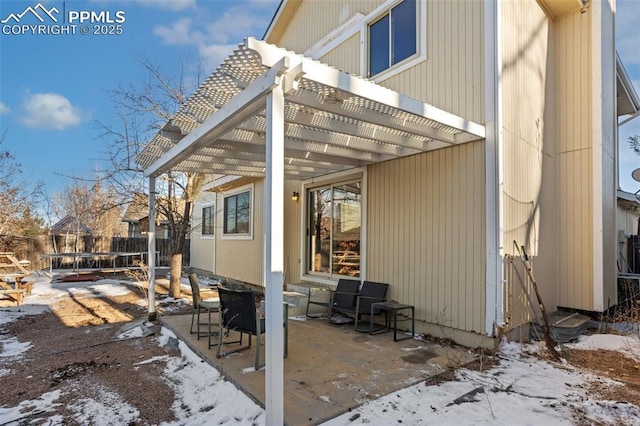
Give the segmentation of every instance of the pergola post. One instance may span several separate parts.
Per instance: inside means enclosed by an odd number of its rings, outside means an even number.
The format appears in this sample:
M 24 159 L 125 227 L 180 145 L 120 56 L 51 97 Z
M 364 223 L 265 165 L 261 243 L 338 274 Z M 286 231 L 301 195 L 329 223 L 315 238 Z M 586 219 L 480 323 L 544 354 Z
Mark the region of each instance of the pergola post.
M 155 280 L 156 258 L 155 254 L 156 250 L 155 227 L 156 220 L 155 215 L 155 209 L 156 179 L 152 175 L 149 179 L 149 186 L 148 205 L 149 209 L 148 214 L 149 225 L 148 234 L 148 306 L 148 320 L 153 322 L 156 318 L 155 301 Z
M 283 387 L 284 381 L 284 366 L 283 355 L 284 339 L 283 322 L 284 248 L 283 243 L 284 221 L 284 95 L 281 85 L 277 85 L 267 96 L 266 105 L 267 130 L 266 139 L 266 165 L 264 211 L 264 250 L 265 254 L 264 273 L 266 292 L 266 340 L 265 351 L 266 361 L 265 384 L 266 425 L 284 425 Z

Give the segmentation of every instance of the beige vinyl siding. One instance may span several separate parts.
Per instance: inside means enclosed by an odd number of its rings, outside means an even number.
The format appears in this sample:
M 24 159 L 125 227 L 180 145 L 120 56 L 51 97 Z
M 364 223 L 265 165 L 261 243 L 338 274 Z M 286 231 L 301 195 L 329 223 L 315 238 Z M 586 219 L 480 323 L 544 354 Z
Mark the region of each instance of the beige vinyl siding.
M 427 12 L 426 40 L 420 41 L 427 44 L 426 60 L 407 70 L 379 82 L 384 86 L 462 117 L 480 123 L 484 122 L 484 57 L 483 36 L 484 3 L 480 1 L 469 2 L 455 1 L 435 1 L 427 0 Z M 320 1 L 308 0 L 302 2 L 288 28 L 280 39 L 268 41 L 301 54 L 356 13 L 368 14 L 384 1 Z M 360 70 L 361 48 L 358 33 L 322 57 L 321 61 L 357 75 L 366 75 L 366 70 Z
M 549 307 L 556 307 L 558 300 L 558 218 L 557 185 L 557 125 L 555 108 L 556 84 L 555 73 L 547 71 L 555 67 L 553 43 L 552 24 L 535 0 L 516 0 L 501 3 L 502 31 L 502 83 L 504 180 L 503 189 L 503 240 L 504 254 L 517 255 L 514 241 L 519 247 L 524 246 L 533 259 L 533 271 L 543 300 Z M 511 265 L 505 264 L 505 292 L 504 315 L 508 320 L 508 327 L 516 327 L 530 320 L 531 308 L 525 295 L 522 291 L 522 285 Z M 520 262 L 516 259 L 515 266 L 520 268 L 520 275 L 532 297 L 532 289 Z
M 360 38 L 359 34 L 356 34 L 337 47 L 327 54 L 318 59 L 320 62 L 330 64 L 336 68 L 354 75 L 361 75 L 360 64 L 360 58 L 358 54 L 354 54 L 353 52 L 359 52 L 360 42 Z
M 301 233 L 304 229 L 301 224 L 301 210 L 303 203 L 302 185 L 300 181 L 292 180 L 285 180 L 284 199 L 284 251 L 285 273 L 285 284 L 290 283 L 296 283 L 300 281 L 300 269 L 302 266 L 300 256 L 301 251 L 300 246 Z M 291 196 L 294 191 L 299 193 L 300 197 L 297 202 L 292 200 Z
M 483 21 L 484 5 L 481 1 L 468 2 L 458 1 L 428 1 L 427 6 L 426 61 L 379 83 L 384 86 L 473 121 L 480 123 L 484 122 L 484 47 L 483 43 L 484 31 Z
M 217 195 L 213 192 L 203 192 L 197 201 L 194 205 L 192 216 L 192 229 L 190 245 L 190 266 L 210 272 L 215 272 L 214 265 L 215 235 L 211 236 L 202 236 L 202 210 L 203 206 L 208 206 L 214 204 L 219 211 L 217 203 L 214 203 Z M 222 231 L 216 215 L 215 232 L 217 234 Z
M 504 245 L 506 253 L 513 253 L 513 241 L 526 246 L 531 254 L 538 255 L 539 210 L 543 176 L 543 157 L 554 153 L 553 138 L 545 136 L 545 90 L 547 82 L 546 68 L 548 60 L 548 19 L 534 0 L 502 2 L 502 14 L 503 34 L 502 41 L 504 66 L 502 84 L 503 98 L 504 176 Z
M 618 233 L 626 233 L 634 235 L 638 234 L 638 220 L 640 216 L 640 212 L 636 210 L 637 206 L 631 208 L 628 203 L 623 201 L 618 201 L 616 209 L 616 225 Z M 628 255 L 629 244 L 625 235 L 617 235 L 616 242 L 616 252 L 620 258 L 620 265 L 622 272 L 629 272 L 625 269 L 631 260 Z
M 485 252 L 483 224 L 485 219 L 484 182 L 484 142 L 476 142 L 450 148 L 443 149 L 370 166 L 367 172 L 367 279 L 390 283 L 390 298 L 415 305 L 417 319 L 469 331 L 483 332 L 485 316 Z
M 331 32 L 357 13 L 366 15 L 385 2 L 381 0 L 304 0 L 300 5 L 295 15 L 280 38 L 267 40 L 269 42 L 299 53 L 304 52 Z
M 263 211 L 264 181 L 256 181 L 253 185 L 252 209 L 253 225 L 253 238 L 249 240 L 240 239 L 238 240 L 222 239 L 224 193 L 218 193 L 219 213 L 216 218 L 221 227 L 216 236 L 216 273 L 223 276 L 229 277 L 255 285 L 263 285 L 263 228 Z
M 619 201 L 617 204 L 616 213 L 617 230 L 625 232 L 631 234 L 638 234 L 638 220 L 640 216 L 640 212 L 637 210 L 624 205 L 624 203 Z
M 593 289 L 594 285 L 593 268 L 594 257 L 593 244 L 594 239 L 592 206 L 594 202 L 593 185 L 593 147 L 591 107 L 592 102 L 591 93 L 592 82 L 590 48 L 590 13 L 588 9 L 585 13 L 577 13 L 561 19 L 556 23 L 557 40 L 555 44 L 558 76 L 558 202 L 559 214 L 558 259 L 560 264 L 558 305 L 581 309 L 593 309 Z M 599 203 L 601 194 L 597 194 Z
M 254 181 L 253 208 L 253 240 L 234 240 L 222 239 L 222 216 L 223 196 L 221 192 L 218 196 L 218 210 L 216 231 L 217 244 L 216 273 L 225 276 L 257 285 L 264 285 L 263 271 L 264 253 L 263 241 L 264 217 L 263 207 L 264 187 L 264 180 Z M 302 198 L 296 202 L 291 199 L 293 191 L 301 193 L 301 185 L 299 181 L 285 180 L 284 191 L 284 243 L 285 283 L 299 282 L 300 272 L 300 211 L 302 203 Z

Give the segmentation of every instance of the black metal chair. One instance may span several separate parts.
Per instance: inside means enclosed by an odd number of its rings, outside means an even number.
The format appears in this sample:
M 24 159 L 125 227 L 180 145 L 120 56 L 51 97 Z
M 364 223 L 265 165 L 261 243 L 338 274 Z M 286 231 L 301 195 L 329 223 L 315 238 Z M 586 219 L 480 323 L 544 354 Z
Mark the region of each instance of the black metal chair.
M 265 319 L 260 317 L 256 308 L 254 291 L 246 289 L 218 287 L 218 292 L 220 300 L 220 331 L 216 355 L 217 358 L 236 352 L 250 348 L 252 343 L 252 336 L 256 336 L 256 349 L 254 366 L 257 371 L 265 364 L 260 362 L 261 335 L 265 332 Z M 284 347 L 284 356 L 287 357 L 288 347 L 288 322 L 285 313 L 284 328 L 285 326 Z M 225 336 L 228 337 L 230 329 L 240 333 L 239 341 L 225 341 Z M 233 344 L 238 343 L 241 347 L 222 353 L 222 347 L 227 344 Z M 248 345 L 242 347 L 244 334 L 248 334 Z
M 354 317 L 354 329 L 358 331 L 369 332 L 371 327 L 366 327 L 366 329 L 358 330 L 358 323 L 363 315 L 380 314 L 379 310 L 372 310 L 372 303 L 385 302 L 389 285 L 387 283 L 383 283 L 368 281 L 364 281 L 359 292 L 355 297 L 355 303 L 351 306 L 338 306 L 332 305 L 332 310 L 346 314 Z
M 340 279 L 336 287 L 335 291 L 332 291 L 329 306 L 329 322 L 336 324 L 344 324 L 352 321 L 352 319 L 348 317 L 334 315 L 337 313 L 347 313 L 352 312 L 356 304 L 356 298 L 361 281 L 348 279 Z
M 196 334 L 198 341 L 200 337 L 206 335 L 200 331 L 200 325 L 207 325 L 208 346 L 211 347 L 211 336 L 215 334 L 211 328 L 212 324 L 218 325 L 214 321 L 213 323 L 211 314 L 219 312 L 220 301 L 213 301 L 203 300 L 201 296 L 199 283 L 196 273 L 189 274 L 189 278 L 192 294 L 192 314 L 190 330 L 190 334 Z M 208 322 L 201 322 L 200 315 L 203 311 L 207 311 L 208 318 Z M 194 323 L 196 326 L 196 330 L 194 330 Z

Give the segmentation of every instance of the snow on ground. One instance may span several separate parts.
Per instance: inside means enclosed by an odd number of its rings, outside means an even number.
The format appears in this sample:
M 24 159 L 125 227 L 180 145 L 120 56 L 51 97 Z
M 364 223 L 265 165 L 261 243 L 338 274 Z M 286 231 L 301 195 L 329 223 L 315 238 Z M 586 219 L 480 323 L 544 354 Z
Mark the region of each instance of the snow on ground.
M 592 423 L 609 424 L 640 424 L 640 407 L 612 401 L 595 401 L 586 396 L 587 385 L 594 380 L 617 387 L 616 382 L 581 372 L 568 365 L 558 367 L 531 355 L 537 351 L 538 346 L 503 343 L 499 354 L 500 364 L 482 373 L 464 369 L 457 371 L 457 380 L 432 386 L 421 383 L 380 398 L 326 422 L 324 426 L 359 424 L 380 425 L 398 424 L 417 425 L 423 424 L 456 425 L 554 425 L 571 424 L 572 412 L 579 411 Z M 166 328 L 157 341 L 160 346 L 177 345 L 182 356 L 162 356 L 167 363 L 164 379 L 175 389 L 177 397 L 173 407 L 178 420 L 170 425 L 243 424 L 264 424 L 264 411 L 231 383 L 223 380 L 217 370 L 205 363 Z M 129 290 L 127 283 L 104 279 L 88 285 L 54 283 L 40 276 L 34 286 L 32 295 L 25 298 L 25 304 L 15 309 L 1 309 L 0 326 L 21 316 L 40 312 L 64 294 L 89 295 L 117 295 Z M 117 395 L 103 392 L 104 398 L 100 401 L 89 399 L 75 402 L 71 408 L 79 424 L 108 425 L 134 423 L 138 413 Z M 637 335 L 628 336 L 597 334 L 581 337 L 579 342 L 567 346 L 579 349 L 605 349 L 619 351 L 636 360 L 640 359 L 640 341 Z M 50 421 L 57 424 L 56 407 L 61 390 L 44 394 L 38 400 L 24 401 L 17 407 L 0 406 L 0 424 L 12 423 L 25 410 L 51 413 Z M 19 357 L 29 348 L 30 342 L 19 342 L 6 334 L 0 334 L 0 359 Z M 122 332 L 121 338 L 135 337 L 143 333 L 143 322 Z M 158 358 L 150 358 L 139 363 L 156 362 Z M 175 304 L 185 300 L 173 300 Z
M 599 378 L 578 371 L 572 367 L 558 368 L 524 352 L 537 350 L 537 346 L 503 343 L 500 349 L 500 365 L 482 373 L 463 369 L 456 373 L 458 381 L 428 387 L 423 384 L 418 384 L 386 396 L 326 422 L 325 426 L 350 425 L 354 421 L 376 425 L 386 425 L 397 423 L 414 425 L 424 424 L 455 425 L 572 425 L 572 409 L 582 411 L 592 423 L 622 425 L 640 424 L 640 409 L 634 406 L 613 402 L 596 403 L 586 396 L 586 384 Z M 619 343 L 623 336 L 607 336 L 614 347 L 623 347 Z M 615 387 L 616 382 L 605 380 Z M 595 340 L 602 341 L 595 335 Z

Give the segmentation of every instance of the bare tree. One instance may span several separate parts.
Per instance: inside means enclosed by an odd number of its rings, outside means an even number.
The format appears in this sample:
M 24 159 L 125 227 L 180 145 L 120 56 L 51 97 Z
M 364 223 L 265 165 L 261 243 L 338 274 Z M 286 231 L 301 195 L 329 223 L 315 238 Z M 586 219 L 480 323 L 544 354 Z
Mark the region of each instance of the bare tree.
M 629 136 L 627 140 L 631 149 L 635 152 L 635 153 L 640 155 L 640 135 L 632 135 L 634 136 Z
M 30 196 L 27 179 L 22 176 L 22 168 L 10 151 L 1 149 L 2 144 L 7 136 L 7 130 L 0 133 L 0 251 L 16 251 L 23 242 L 21 237 L 36 235 L 42 230 L 43 221 L 31 208 Z
M 158 66 L 143 58 L 141 64 L 147 72 L 147 81 L 139 86 L 119 87 L 112 91 L 113 106 L 119 117 L 118 125 L 109 125 L 101 122 L 97 123 L 107 144 L 107 154 L 113 170 L 104 176 L 114 187 L 122 202 L 131 202 L 135 194 L 146 193 L 143 170 L 135 163 L 135 159 L 155 133 L 173 116 L 200 82 L 201 68 L 198 63 L 193 72 L 189 72 L 185 61 L 180 62 L 176 77 L 168 77 L 163 74 Z M 170 282 L 170 295 L 176 298 L 180 296 L 180 283 L 186 238 L 190 231 L 191 218 L 193 204 L 205 180 L 205 175 L 201 173 L 189 173 L 169 172 L 158 177 L 156 190 L 157 196 L 156 207 L 158 215 L 166 220 L 171 241 Z
M 74 217 L 81 223 L 90 228 L 94 237 L 94 245 L 101 242 L 104 244 L 109 241 L 111 237 L 118 236 L 123 233 L 122 214 L 115 192 L 111 186 L 105 187 L 102 178 L 98 177 L 91 182 L 75 179 L 60 192 L 53 194 L 53 209 L 58 217 L 63 217 L 68 215 Z M 100 246 L 98 251 L 109 251 L 109 246 Z

